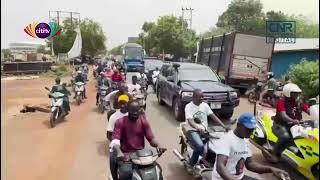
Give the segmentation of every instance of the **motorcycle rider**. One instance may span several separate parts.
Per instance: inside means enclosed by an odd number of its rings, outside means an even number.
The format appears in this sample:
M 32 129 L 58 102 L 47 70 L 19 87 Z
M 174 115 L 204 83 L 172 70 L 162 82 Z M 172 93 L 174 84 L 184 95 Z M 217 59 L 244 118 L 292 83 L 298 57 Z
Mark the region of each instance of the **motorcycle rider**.
M 98 88 L 96 96 L 96 105 L 98 105 L 100 93 L 100 88 L 101 86 L 105 86 L 110 87 L 109 82 L 105 77 L 104 73 L 102 72 L 101 72 L 97 79 L 97 88 Z
M 126 180 L 131 179 L 132 175 L 132 163 L 128 159 L 125 153 L 131 153 L 144 149 L 145 145 L 145 138 L 147 139 L 151 146 L 157 148 L 158 151 L 163 152 L 167 149 L 161 147 L 157 141 L 153 133 L 149 123 L 145 116 L 140 114 L 140 107 L 138 101 L 130 101 L 128 104 L 128 115 L 121 118 L 116 121 L 115 126 L 112 137 L 112 141 L 110 145 L 113 154 L 112 155 L 117 157 L 116 162 L 116 165 L 113 161 L 109 162 L 112 164 L 112 174 L 114 179 L 118 179 L 116 170 L 119 168 L 119 180 Z
M 248 139 L 253 132 L 256 126 L 256 120 L 253 114 L 249 113 L 244 113 L 239 117 L 236 129 L 225 134 L 213 144 L 213 148 L 217 156 L 216 160 L 212 174 L 212 179 L 219 180 L 232 180 L 237 179 L 246 180 L 253 179 L 244 175 L 244 166 L 247 170 L 261 174 L 264 173 L 272 173 L 278 177 L 283 175 L 284 177 L 289 178 L 288 173 L 280 169 L 269 166 L 261 165 L 263 164 L 258 163 L 252 159 L 252 155 L 251 151 L 249 147 L 249 143 Z
M 130 98 L 126 95 L 121 95 L 120 97 L 119 95 L 118 101 L 117 99 L 120 109 L 116 110 L 116 112 L 110 116 L 109 121 L 108 119 L 107 133 L 107 137 L 110 142 L 112 141 L 112 133 L 114 129 L 114 127 L 116 120 L 128 115 L 128 111 L 127 107 L 129 99 Z
M 117 68 L 115 71 L 114 69 L 114 72 L 111 77 L 112 81 L 115 82 L 119 82 L 123 81 L 123 78 L 121 74 Z
M 71 110 L 69 102 L 69 100 L 68 96 L 70 93 L 66 88 L 66 86 L 62 85 L 60 85 L 61 81 L 61 80 L 58 76 L 55 80 L 56 83 L 52 88 L 50 92 L 50 93 L 59 92 L 65 95 L 63 98 L 63 107 L 65 111 L 66 115 L 68 115 Z
M 185 106 L 185 116 L 187 123 L 188 121 L 186 128 L 187 132 L 186 135 L 189 140 L 194 150 L 189 163 L 189 167 L 187 167 L 188 173 L 192 173 L 194 165 L 197 163 L 199 156 L 203 153 L 204 149 L 204 144 L 205 144 L 207 140 L 202 141 L 202 135 L 206 130 L 208 127 L 208 122 L 207 118 L 209 115 L 211 119 L 223 127 L 228 131 L 230 128 L 225 126 L 213 112 L 210 107 L 207 103 L 203 102 L 203 92 L 199 89 L 195 89 L 193 93 L 193 100 Z M 199 124 L 195 123 L 194 119 L 198 119 L 201 120 L 202 124 Z
M 278 141 L 274 148 L 273 154 L 276 156 L 272 158 L 274 161 L 278 161 L 278 159 L 281 155 L 282 151 L 286 148 L 287 143 L 292 139 L 290 128 L 295 124 L 299 124 L 302 119 L 302 111 L 307 112 L 305 113 L 310 114 L 308 105 L 303 102 L 299 97 L 302 91 L 297 85 L 292 83 L 287 83 L 283 88 L 284 98 L 279 99 L 276 106 L 276 113 L 275 120 L 273 124 L 273 130 L 278 137 Z
M 140 68 L 139 73 L 136 74 L 137 77 L 140 85 L 143 86 L 145 86 L 146 90 L 148 89 L 148 82 L 147 84 L 148 80 L 147 76 L 144 72 L 144 68 Z
M 265 105 L 268 104 L 267 106 L 271 106 L 271 105 L 267 103 L 269 102 L 265 103 L 264 99 L 267 94 L 271 94 L 272 93 L 276 90 L 277 84 L 276 80 L 275 80 L 273 72 L 268 72 L 267 75 L 267 80 L 266 84 L 262 87 L 263 91 L 260 94 L 259 100 L 260 102 L 265 104 Z
M 77 74 L 75 78 L 75 83 L 80 82 L 85 83 L 86 80 L 84 78 L 82 74 L 82 71 L 78 70 L 80 71 L 77 71 Z M 85 99 L 87 99 L 86 94 L 86 89 L 84 85 L 84 89 L 83 94 Z M 76 94 L 75 93 L 74 100 L 76 98 Z
M 141 87 L 138 83 L 137 84 L 138 80 L 137 76 L 133 75 L 132 78 L 132 84 L 128 84 L 128 90 L 129 94 L 132 94 L 130 95 L 134 94 L 134 90 L 136 93 L 141 92 Z
M 155 82 L 157 77 L 160 73 L 158 66 L 157 68 L 156 66 L 155 70 L 154 70 L 152 75 L 153 85 L 155 85 Z

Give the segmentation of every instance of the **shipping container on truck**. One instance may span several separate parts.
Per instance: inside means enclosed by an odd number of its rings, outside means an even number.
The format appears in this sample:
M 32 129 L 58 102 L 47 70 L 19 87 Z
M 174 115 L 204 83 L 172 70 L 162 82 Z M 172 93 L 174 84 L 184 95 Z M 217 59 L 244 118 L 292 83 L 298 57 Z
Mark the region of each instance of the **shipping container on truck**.
M 209 38 L 202 39 L 199 44 L 196 60 L 197 63 L 205 64 L 209 66 L 221 76 L 225 77 L 226 84 L 239 89 L 246 89 L 257 82 L 265 80 L 265 74 L 271 69 L 271 60 L 274 44 L 272 43 L 266 43 L 266 40 L 264 36 L 251 35 L 238 32 L 231 32 L 220 36 L 216 36 Z

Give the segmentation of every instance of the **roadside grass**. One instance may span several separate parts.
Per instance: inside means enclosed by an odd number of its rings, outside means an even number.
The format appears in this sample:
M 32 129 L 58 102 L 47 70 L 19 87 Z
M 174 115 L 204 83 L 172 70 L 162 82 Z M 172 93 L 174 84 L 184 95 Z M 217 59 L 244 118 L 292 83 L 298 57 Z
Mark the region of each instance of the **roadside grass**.
M 60 77 L 64 77 L 68 76 L 72 74 L 70 69 L 69 69 L 68 65 L 64 64 L 59 64 L 59 65 L 52 68 L 52 70 L 47 71 L 49 72 L 43 73 L 40 75 L 43 77 L 53 78 Z

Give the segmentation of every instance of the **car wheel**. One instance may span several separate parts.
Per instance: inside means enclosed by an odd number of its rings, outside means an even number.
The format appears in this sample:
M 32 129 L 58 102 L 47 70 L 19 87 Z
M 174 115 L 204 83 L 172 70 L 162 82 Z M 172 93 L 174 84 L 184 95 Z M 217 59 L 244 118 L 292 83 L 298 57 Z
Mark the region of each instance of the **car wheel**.
M 160 94 L 160 89 L 158 89 L 157 94 L 157 98 L 158 102 L 160 105 L 164 105 L 165 104 L 163 100 L 161 99 Z
M 177 100 L 178 99 L 174 99 L 173 103 L 173 107 L 174 115 L 175 119 L 180 122 L 184 121 L 184 120 L 183 111 L 182 113 L 180 106 L 179 108 L 179 104 Z

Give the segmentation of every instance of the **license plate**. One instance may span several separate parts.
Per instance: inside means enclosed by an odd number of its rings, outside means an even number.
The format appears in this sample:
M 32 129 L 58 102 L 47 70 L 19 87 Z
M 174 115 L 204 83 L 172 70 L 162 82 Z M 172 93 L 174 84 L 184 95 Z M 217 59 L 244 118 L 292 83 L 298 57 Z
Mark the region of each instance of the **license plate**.
M 221 109 L 221 103 L 211 103 L 210 105 L 211 109 Z

